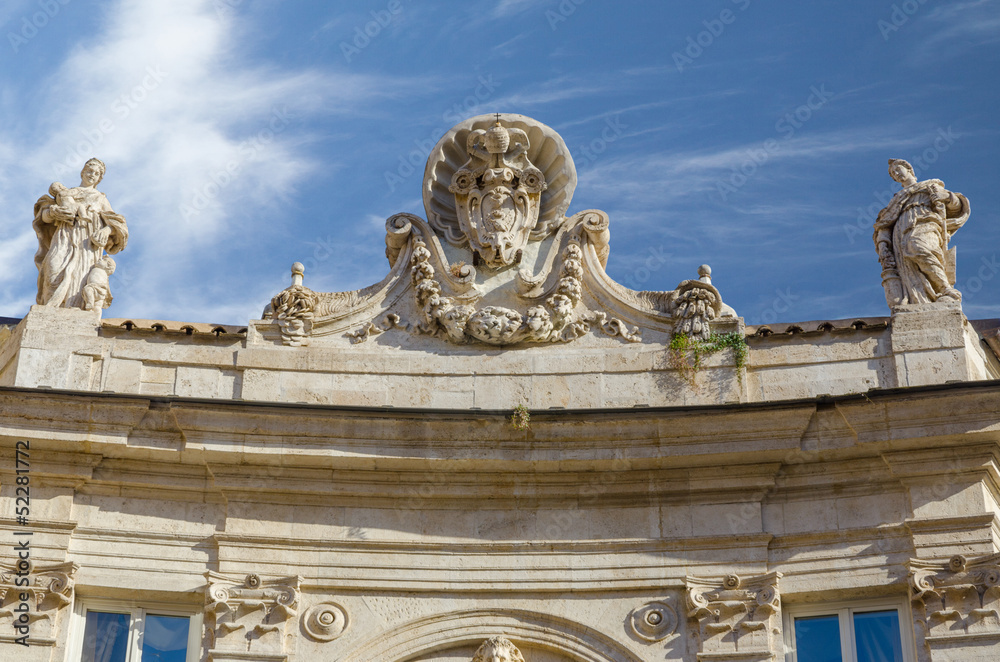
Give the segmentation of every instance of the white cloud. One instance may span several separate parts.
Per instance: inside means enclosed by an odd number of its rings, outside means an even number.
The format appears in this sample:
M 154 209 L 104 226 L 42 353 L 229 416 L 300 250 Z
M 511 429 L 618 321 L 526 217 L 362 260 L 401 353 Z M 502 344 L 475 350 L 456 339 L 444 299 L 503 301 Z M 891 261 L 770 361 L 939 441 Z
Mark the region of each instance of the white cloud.
M 122 274 L 111 315 L 179 318 L 195 321 L 220 313 L 214 302 L 223 297 L 232 303 L 234 323 L 260 312 L 261 295 L 238 286 L 237 276 L 216 270 L 217 257 L 243 242 L 276 240 L 283 220 L 254 226 L 262 208 L 274 211 L 296 193 L 296 185 L 318 165 L 305 153 L 306 119 L 321 113 L 355 114 L 364 102 L 420 82 L 387 82 L 359 74 L 334 74 L 312 70 L 286 71 L 244 63 L 250 59 L 237 38 L 241 28 L 235 18 L 217 15 L 210 0 L 178 0 L 168 3 L 120 0 L 108 9 L 101 33 L 83 36 L 51 77 L 37 82 L 37 90 L 47 90 L 43 111 L 29 133 L 0 128 L 0 183 L 9 194 L 0 213 L 0 238 L 14 234 L 17 247 L 23 248 L 32 204 L 54 178 L 75 186 L 81 166 L 92 155 L 104 160 L 109 170 L 100 186 L 115 209 L 129 220 L 132 240 L 118 260 Z M 0 277 L 9 280 L 19 271 L 25 288 L 34 280 L 29 250 Z

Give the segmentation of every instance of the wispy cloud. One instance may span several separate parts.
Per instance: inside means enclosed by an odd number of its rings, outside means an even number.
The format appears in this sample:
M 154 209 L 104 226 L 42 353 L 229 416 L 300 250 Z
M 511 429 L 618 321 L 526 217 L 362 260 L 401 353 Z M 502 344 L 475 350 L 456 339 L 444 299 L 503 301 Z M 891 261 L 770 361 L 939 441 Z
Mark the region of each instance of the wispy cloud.
M 419 82 L 397 81 L 395 85 L 371 76 L 306 69 L 290 71 L 251 64 L 237 37 L 240 25 L 216 14 L 206 0 L 179 0 L 168 4 L 121 0 L 109 11 L 101 33 L 80 41 L 50 78 L 37 86 L 50 91 L 28 136 L 4 128 L 0 137 L 0 180 L 5 191 L 15 191 L 0 212 L 0 236 L 21 247 L 30 235 L 30 207 L 53 178 L 75 186 L 81 165 L 90 156 L 100 156 L 109 168 L 101 187 L 117 211 L 126 215 L 132 229 L 132 241 L 120 259 L 115 305 L 135 316 L 170 316 L 197 320 L 221 314 L 213 301 L 228 298 L 237 320 L 259 313 L 261 294 L 239 286 L 239 274 L 215 272 L 212 263 L 250 241 L 274 241 L 280 234 L 283 215 L 277 212 L 296 194 L 298 182 L 320 165 L 307 152 L 309 137 L 304 120 L 319 115 L 364 113 L 365 101 L 403 93 Z M 0 280 L 27 279 L 32 269 L 28 250 L 11 266 L 0 266 Z

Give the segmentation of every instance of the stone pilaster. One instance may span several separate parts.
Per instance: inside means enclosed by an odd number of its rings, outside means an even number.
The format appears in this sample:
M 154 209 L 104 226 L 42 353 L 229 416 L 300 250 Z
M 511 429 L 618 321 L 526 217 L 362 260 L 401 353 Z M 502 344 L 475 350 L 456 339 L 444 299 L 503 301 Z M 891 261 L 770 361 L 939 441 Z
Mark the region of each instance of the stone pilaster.
M 299 576 L 265 580 L 253 573 L 241 578 L 209 572 L 206 608 L 206 626 L 210 636 L 209 660 L 216 662 L 248 661 L 285 662 L 288 656 L 299 597 Z
M 913 559 L 909 561 L 911 596 L 917 641 L 934 662 L 992 662 L 1000 658 L 1000 553 L 969 560 L 959 554 L 946 561 L 936 562 Z
M 699 661 L 761 662 L 781 659 L 782 651 L 780 600 L 778 588 L 780 573 L 769 574 L 744 579 L 734 574 L 720 580 L 692 577 L 686 577 L 688 616 L 693 621 L 692 632 Z

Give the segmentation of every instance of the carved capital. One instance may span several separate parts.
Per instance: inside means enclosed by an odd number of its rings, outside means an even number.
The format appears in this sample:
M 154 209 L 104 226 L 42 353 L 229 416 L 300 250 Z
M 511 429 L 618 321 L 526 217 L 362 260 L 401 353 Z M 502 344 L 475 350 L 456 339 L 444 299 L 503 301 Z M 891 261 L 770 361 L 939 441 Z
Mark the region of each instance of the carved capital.
M 947 561 L 934 562 L 911 559 L 909 563 L 909 578 L 914 618 L 927 646 L 979 639 L 1000 642 L 1000 553 L 975 559 L 967 559 L 959 554 Z
M 296 576 L 273 579 L 263 579 L 254 574 L 238 577 L 209 572 L 206 601 L 206 626 L 212 638 L 210 656 L 214 660 L 248 659 L 261 660 L 284 660 L 287 652 L 287 641 L 292 635 L 291 624 L 294 620 L 298 604 L 300 578 Z
M 688 616 L 694 623 L 691 634 L 696 640 L 698 660 L 716 660 L 751 661 L 778 660 L 782 649 L 781 634 L 780 600 L 778 586 L 781 573 L 770 574 L 743 579 L 734 574 L 721 579 L 686 577 Z
M 26 621 L 29 645 L 53 646 L 57 641 L 63 610 L 72 603 L 74 587 L 74 576 L 79 567 L 76 563 L 68 563 L 33 567 L 29 562 L 20 567 L 12 564 L 0 563 L 0 642 L 8 642 L 21 635 L 14 627 L 16 620 Z M 23 614 L 14 610 L 26 602 L 31 610 Z

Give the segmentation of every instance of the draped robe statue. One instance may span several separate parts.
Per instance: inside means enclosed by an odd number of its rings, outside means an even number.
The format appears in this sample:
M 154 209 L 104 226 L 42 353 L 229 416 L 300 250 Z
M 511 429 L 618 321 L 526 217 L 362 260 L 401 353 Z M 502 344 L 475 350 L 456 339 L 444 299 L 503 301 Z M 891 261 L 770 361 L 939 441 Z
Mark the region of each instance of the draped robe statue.
M 883 270 L 883 284 L 890 309 L 905 304 L 930 303 L 940 301 L 961 301 L 961 295 L 955 288 L 955 249 L 948 250 L 948 240 L 968 219 L 970 212 L 969 201 L 961 194 L 948 191 L 940 180 L 918 181 L 910 164 L 904 160 L 892 159 L 889 163 L 889 174 L 903 186 L 876 218 L 873 237 Z
M 128 231 L 125 218 L 113 211 L 104 194 L 95 188 L 105 173 L 105 165 L 97 158 L 87 161 L 81 173 L 81 185 L 74 188 L 68 188 L 57 182 L 35 203 L 33 227 L 38 238 L 39 247 L 34 260 L 39 273 L 36 303 L 48 306 L 85 309 L 84 287 L 91 271 L 105 255 L 118 253 L 127 245 Z

